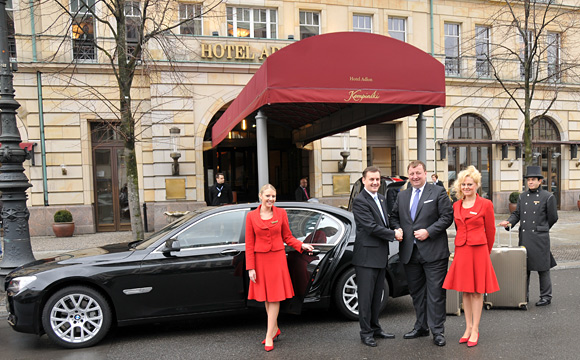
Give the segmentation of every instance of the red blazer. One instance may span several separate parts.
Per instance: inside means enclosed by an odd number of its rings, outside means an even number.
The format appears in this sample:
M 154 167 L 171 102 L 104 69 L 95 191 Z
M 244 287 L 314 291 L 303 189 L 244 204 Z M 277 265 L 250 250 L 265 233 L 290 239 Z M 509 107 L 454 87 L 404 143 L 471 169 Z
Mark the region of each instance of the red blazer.
M 476 199 L 473 208 L 467 209 L 467 214 L 464 219 L 462 215 L 462 206 L 463 200 L 455 202 L 453 206 L 454 210 L 454 217 L 456 228 L 455 246 L 472 245 L 482 245 L 487 244 L 490 254 L 494 243 L 496 230 L 493 205 L 491 201 L 476 195 Z
M 245 240 L 246 250 L 246 270 L 255 269 L 255 253 L 260 252 L 276 251 L 285 249 L 284 243 L 288 244 L 298 251 L 302 253 L 302 242 L 293 237 L 289 227 L 289 223 L 286 211 L 277 207 L 273 207 L 273 218 L 267 221 L 275 226 L 267 227 L 260 216 L 261 205 L 255 210 L 249 212 L 246 218 Z

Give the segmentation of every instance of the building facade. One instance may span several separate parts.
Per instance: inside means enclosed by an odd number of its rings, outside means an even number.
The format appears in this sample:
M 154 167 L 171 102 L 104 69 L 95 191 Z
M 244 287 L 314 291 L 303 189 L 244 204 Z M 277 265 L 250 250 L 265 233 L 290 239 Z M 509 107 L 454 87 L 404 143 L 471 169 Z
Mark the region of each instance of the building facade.
M 555 193 L 561 210 L 575 209 L 580 190 L 580 163 L 576 149 L 580 141 L 580 113 L 577 96 L 580 83 L 573 75 L 572 64 L 579 56 L 575 43 L 580 37 L 573 21 L 566 27 L 548 24 L 540 36 L 525 39 L 509 25 L 502 1 L 276 1 L 230 0 L 226 2 L 172 2 L 165 21 L 176 25 L 166 42 L 149 41 L 141 54 L 131 94 L 135 109 L 140 198 L 146 205 L 148 230 L 158 229 L 170 221 L 165 212 L 189 210 L 204 205 L 215 174 L 221 171 L 234 190 L 238 203 L 258 200 L 255 119 L 247 117 L 216 148 L 211 145 L 211 128 L 268 56 L 282 48 L 307 37 L 340 31 L 365 31 L 399 39 L 433 55 L 445 65 L 447 106 L 424 113 L 427 120 L 427 172 L 437 174 L 447 187 L 453 183 L 459 171 L 472 164 L 482 172 L 482 194 L 493 201 L 497 212 L 507 212 L 509 193 L 522 190 L 524 113 L 518 106 L 524 99 L 522 87 L 526 74 L 549 80 L 537 84 L 530 109 L 533 162 L 542 167 L 547 189 Z M 119 127 L 119 93 L 115 75 L 102 50 L 115 41 L 111 27 L 97 21 L 88 8 L 106 12 L 103 2 L 70 0 L 68 15 L 54 18 L 59 8 L 51 1 L 36 4 L 8 1 L 10 51 L 17 68 L 13 81 L 19 103 L 18 122 L 23 142 L 34 143 L 34 160 L 24 164 L 33 187 L 29 191 L 30 226 L 32 235 L 49 235 L 53 212 L 65 207 L 73 212 L 78 233 L 129 230 L 122 131 Z M 385 175 L 405 175 L 408 162 L 417 158 L 417 124 L 414 116 L 382 124 L 363 127 L 297 147 L 292 141 L 288 130 L 274 121 L 268 124 L 270 181 L 279 189 L 279 199 L 291 200 L 302 176 L 309 179 L 310 196 L 337 206 L 348 203 L 348 190 L 368 164 L 378 166 Z M 128 51 L 139 39 L 143 3 L 126 1 Z M 501 50 L 512 49 L 512 55 L 522 55 L 526 40 L 544 47 L 529 71 Z M 553 2 L 536 2 L 548 15 L 567 10 L 574 21 L 573 5 L 546 10 Z M 350 154 L 344 169 L 339 169 L 340 153 L 347 149 Z M 172 170 L 174 152 L 178 152 L 179 173 Z M 179 140 L 169 134 L 171 128 L 179 129 Z M 373 48 L 359 56 L 373 56 Z

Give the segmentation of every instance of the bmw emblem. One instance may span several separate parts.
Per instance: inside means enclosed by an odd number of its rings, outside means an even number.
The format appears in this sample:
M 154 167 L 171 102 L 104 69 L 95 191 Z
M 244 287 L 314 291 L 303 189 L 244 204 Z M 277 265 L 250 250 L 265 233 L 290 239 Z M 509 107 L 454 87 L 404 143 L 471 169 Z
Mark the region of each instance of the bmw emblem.
M 81 316 L 77 314 L 76 316 L 75 314 L 75 318 L 74 316 L 75 320 L 80 320 Z

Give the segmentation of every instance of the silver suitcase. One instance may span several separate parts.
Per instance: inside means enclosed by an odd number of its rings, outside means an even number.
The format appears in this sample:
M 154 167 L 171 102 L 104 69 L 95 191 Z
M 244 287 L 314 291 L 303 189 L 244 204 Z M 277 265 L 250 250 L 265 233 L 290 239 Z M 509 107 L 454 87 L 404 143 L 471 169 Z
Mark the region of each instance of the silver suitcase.
M 506 232 L 503 227 L 496 228 L 497 238 L 490 256 L 497 278 L 499 284 L 500 290 L 490 294 L 486 294 L 484 304 L 486 309 L 489 309 L 498 307 L 527 309 L 526 289 L 527 265 L 527 253 L 525 247 L 513 247 L 511 238 L 512 230 L 508 231 L 509 235 L 509 245 L 499 243 L 500 232 Z
M 462 305 L 461 302 L 461 293 L 455 290 L 446 290 L 446 314 L 451 315 L 461 316 Z M 450 255 L 448 266 L 449 267 L 453 261 L 454 253 Z

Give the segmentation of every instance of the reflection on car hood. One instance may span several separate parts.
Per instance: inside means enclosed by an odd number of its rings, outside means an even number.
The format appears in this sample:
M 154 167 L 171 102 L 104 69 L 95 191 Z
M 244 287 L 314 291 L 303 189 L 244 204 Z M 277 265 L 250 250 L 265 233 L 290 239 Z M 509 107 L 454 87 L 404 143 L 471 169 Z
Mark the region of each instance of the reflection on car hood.
M 129 243 L 117 243 L 100 247 L 77 250 L 64 253 L 55 256 L 34 261 L 16 269 L 10 274 L 11 277 L 22 276 L 59 267 L 77 264 L 85 264 L 105 262 L 123 259 L 134 253 L 129 248 Z

